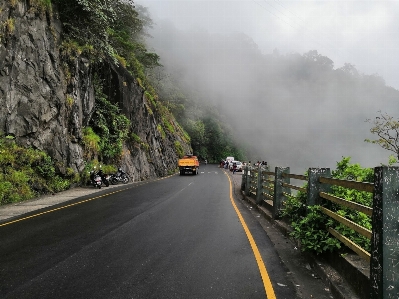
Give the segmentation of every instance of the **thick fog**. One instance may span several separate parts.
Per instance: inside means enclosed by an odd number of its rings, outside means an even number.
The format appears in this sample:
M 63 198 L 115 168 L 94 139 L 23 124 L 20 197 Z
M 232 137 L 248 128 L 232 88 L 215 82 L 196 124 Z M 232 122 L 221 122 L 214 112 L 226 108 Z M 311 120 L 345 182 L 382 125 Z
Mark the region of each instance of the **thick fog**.
M 379 109 L 395 117 L 399 116 L 399 92 L 393 88 L 399 87 L 398 75 L 395 69 L 399 65 L 396 55 L 399 39 L 394 23 L 395 12 L 399 12 L 399 4 L 392 2 L 297 1 L 293 2 L 279 1 L 159 1 L 141 0 L 136 3 L 149 8 L 149 12 L 155 23 L 150 33 L 152 37 L 148 42 L 159 55 L 166 71 L 178 79 L 188 93 L 196 94 L 200 100 L 210 102 L 218 108 L 228 121 L 239 143 L 250 150 L 252 160 L 266 160 L 273 166 L 291 166 L 291 172 L 302 173 L 309 167 L 334 167 L 343 156 L 351 156 L 353 161 L 372 168 L 388 161 L 389 152 L 376 145 L 365 143 L 363 139 L 377 137 L 368 133 L 372 125 L 364 121 L 378 115 Z

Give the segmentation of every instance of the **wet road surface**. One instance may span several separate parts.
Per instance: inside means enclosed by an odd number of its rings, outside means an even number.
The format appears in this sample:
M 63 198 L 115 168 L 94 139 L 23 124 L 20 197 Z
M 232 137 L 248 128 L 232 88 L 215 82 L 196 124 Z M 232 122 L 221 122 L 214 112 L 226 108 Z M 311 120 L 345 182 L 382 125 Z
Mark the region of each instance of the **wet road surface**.
M 50 207 L 40 210 L 40 215 L 30 212 L 35 216 L 24 220 L 0 226 L 0 298 L 270 298 L 297 298 L 296 289 L 265 231 L 249 210 L 244 208 L 232 195 L 230 180 L 224 171 L 212 165 L 200 167 L 200 175 L 174 176 L 146 183 L 131 184 L 85 196 L 58 205 L 56 209 Z M 269 281 L 265 281 L 265 270 Z

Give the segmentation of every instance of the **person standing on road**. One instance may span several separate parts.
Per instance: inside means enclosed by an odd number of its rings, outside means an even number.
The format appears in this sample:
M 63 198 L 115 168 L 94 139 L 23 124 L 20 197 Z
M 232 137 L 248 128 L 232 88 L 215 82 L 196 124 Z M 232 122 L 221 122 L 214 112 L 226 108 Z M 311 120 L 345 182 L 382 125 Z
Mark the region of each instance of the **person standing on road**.
M 233 173 L 234 175 L 237 169 L 237 165 L 234 161 L 233 166 Z

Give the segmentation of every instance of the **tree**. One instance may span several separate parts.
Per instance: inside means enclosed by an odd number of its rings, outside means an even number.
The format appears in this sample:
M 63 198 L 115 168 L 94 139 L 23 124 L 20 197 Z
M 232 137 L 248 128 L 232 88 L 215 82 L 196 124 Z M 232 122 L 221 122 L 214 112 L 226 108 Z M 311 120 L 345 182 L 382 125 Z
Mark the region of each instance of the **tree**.
M 207 147 L 208 141 L 206 136 L 205 125 L 202 121 L 203 120 L 192 121 L 194 120 L 188 120 L 186 128 L 187 132 L 190 136 L 191 140 L 191 145 L 193 149 L 197 156 L 204 159 L 208 157 Z
M 118 18 L 114 8 L 115 4 L 115 0 L 55 0 L 54 3 L 58 6 L 60 19 L 63 24 L 63 34 L 67 36 L 70 39 L 77 41 L 81 45 L 89 44 L 96 50 L 98 55 L 108 56 L 113 57 L 114 55 L 114 49 L 109 45 L 108 30 L 115 22 Z
M 399 121 L 390 116 L 386 113 L 379 112 L 381 116 L 377 116 L 374 120 L 369 119 L 365 120 L 374 126 L 369 130 L 373 134 L 377 134 L 378 138 L 374 140 L 366 139 L 365 138 L 365 142 L 381 145 L 380 146 L 385 149 L 394 152 L 397 159 L 399 159 Z
M 345 63 L 341 68 L 337 69 L 337 71 L 341 71 L 352 76 L 358 77 L 359 75 L 359 73 L 355 66 L 349 63 Z
M 325 56 L 323 56 L 320 54 L 319 54 L 317 50 L 312 50 L 308 52 L 303 54 L 303 57 L 307 60 L 317 64 L 317 65 L 325 67 L 330 70 L 332 70 L 334 66 L 334 62 L 332 60 Z

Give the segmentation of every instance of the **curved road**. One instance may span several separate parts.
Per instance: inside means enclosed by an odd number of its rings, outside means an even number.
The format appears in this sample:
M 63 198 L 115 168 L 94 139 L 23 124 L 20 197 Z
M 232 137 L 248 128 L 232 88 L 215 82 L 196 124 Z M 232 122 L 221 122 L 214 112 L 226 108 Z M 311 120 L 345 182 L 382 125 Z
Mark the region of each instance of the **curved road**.
M 27 219 L 0 227 L 0 298 L 268 298 L 289 299 L 296 298 L 295 288 L 289 279 L 267 235 L 258 222 L 247 209 L 243 209 L 232 196 L 230 175 L 213 165 L 200 167 L 200 174 L 196 176 L 187 175 L 183 176 L 175 175 L 155 181 L 122 186 L 118 191 L 105 189 L 99 194 L 82 197 L 59 206 L 65 207 Z

